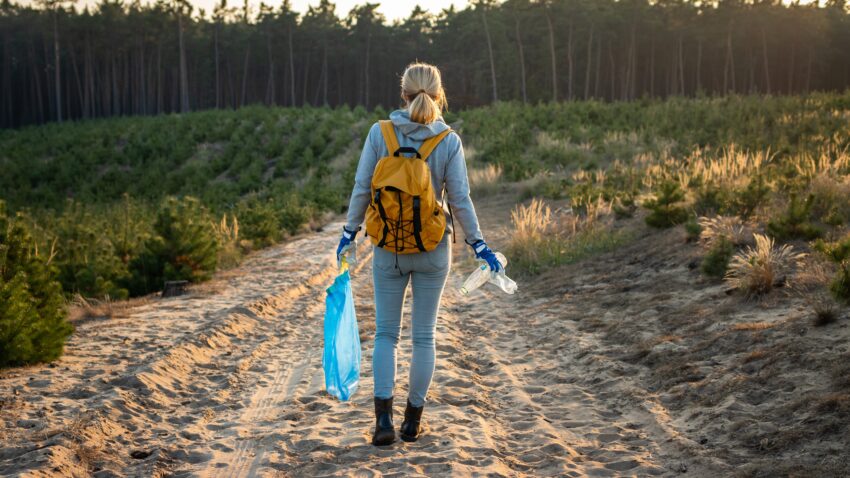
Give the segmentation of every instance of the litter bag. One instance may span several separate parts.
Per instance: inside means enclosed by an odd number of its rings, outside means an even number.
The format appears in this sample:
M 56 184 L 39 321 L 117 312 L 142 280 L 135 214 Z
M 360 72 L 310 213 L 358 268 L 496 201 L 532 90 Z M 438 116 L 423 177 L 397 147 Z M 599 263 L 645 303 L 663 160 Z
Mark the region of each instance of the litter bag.
M 347 401 L 355 392 L 359 384 L 361 352 L 358 326 L 354 306 L 350 277 L 347 265 L 344 261 L 340 273 L 336 278 L 333 284 L 327 289 L 326 306 L 324 321 L 324 342 L 323 365 L 327 392 L 343 401 Z

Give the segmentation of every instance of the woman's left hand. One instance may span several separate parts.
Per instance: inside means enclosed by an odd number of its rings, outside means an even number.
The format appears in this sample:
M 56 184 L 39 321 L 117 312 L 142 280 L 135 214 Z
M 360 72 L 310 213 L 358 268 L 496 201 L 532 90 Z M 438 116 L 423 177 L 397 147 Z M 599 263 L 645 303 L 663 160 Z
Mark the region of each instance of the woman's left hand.
M 491 271 L 498 272 L 502 270 L 502 266 L 495 254 L 487 245 L 483 240 L 479 240 L 470 245 L 475 252 L 475 258 L 486 261 L 489 266 Z

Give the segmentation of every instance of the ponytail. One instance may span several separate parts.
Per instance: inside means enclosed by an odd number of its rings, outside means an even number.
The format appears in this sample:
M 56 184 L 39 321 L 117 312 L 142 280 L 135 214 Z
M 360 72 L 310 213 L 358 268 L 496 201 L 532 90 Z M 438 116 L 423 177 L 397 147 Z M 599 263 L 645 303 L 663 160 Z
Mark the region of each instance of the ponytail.
M 447 105 L 439 71 L 435 66 L 423 63 L 413 63 L 407 67 L 402 78 L 401 87 L 401 96 L 405 99 L 410 117 L 412 121 L 423 124 L 429 124 L 440 118 L 442 111 Z

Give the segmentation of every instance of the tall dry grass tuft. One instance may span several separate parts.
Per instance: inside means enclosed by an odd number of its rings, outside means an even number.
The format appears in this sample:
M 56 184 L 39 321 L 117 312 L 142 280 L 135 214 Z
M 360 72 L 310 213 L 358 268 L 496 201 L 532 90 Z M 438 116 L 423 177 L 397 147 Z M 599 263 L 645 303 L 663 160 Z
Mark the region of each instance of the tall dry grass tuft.
M 803 152 L 790 159 L 791 163 L 796 169 L 798 176 L 810 180 L 819 175 L 824 174 L 834 176 L 838 176 L 846 174 L 850 171 L 850 152 L 848 148 L 840 149 L 835 145 L 829 145 L 815 152 Z
M 502 179 L 503 173 L 501 165 L 495 164 L 487 164 L 482 167 L 477 167 L 469 169 L 468 176 L 471 190 L 475 193 L 480 195 L 493 194 L 498 188 L 498 186 Z
M 705 217 L 701 217 L 698 221 L 700 228 L 700 241 L 705 248 L 710 249 L 719 241 L 724 238 L 730 242 L 735 246 L 741 246 L 751 242 L 750 240 L 751 236 L 748 229 L 740 218 L 736 216 L 716 216 L 711 218 Z
M 773 239 L 761 234 L 753 234 L 755 245 L 747 247 L 747 249 L 736 254 L 732 259 L 727 273 L 726 278 L 734 287 L 744 292 L 747 297 L 751 297 L 764 294 L 771 291 L 775 286 L 782 285 L 795 265 L 798 265 L 805 255 L 801 253 L 796 253 L 791 245 L 775 246 Z
M 72 323 L 94 319 L 106 319 L 128 317 L 130 310 L 146 303 L 150 300 L 146 297 L 142 297 L 132 298 L 128 300 L 116 300 L 109 297 L 108 296 L 102 299 L 86 298 L 79 294 L 75 294 L 67 303 L 68 313 L 68 321 Z
M 535 198 L 527 205 L 518 205 L 512 212 L 513 233 L 507 249 L 508 258 L 513 267 L 523 272 L 533 274 L 554 266 L 572 262 L 594 253 L 612 249 L 621 243 L 622 237 L 601 224 L 599 218 L 601 214 L 610 214 L 610 207 L 599 202 L 589 204 L 586 215 L 577 215 L 570 211 L 553 210 L 542 200 Z
M 218 263 L 220 268 L 227 268 L 237 266 L 241 259 L 243 254 L 243 248 L 239 238 L 239 222 L 237 216 L 231 213 L 229 221 L 227 214 L 223 214 L 221 219 L 218 223 L 212 222 L 211 225 L 219 245 L 218 256 Z
M 802 264 L 795 278 L 793 289 L 796 294 L 805 301 L 813 313 L 812 323 L 816 326 L 824 326 L 834 322 L 838 319 L 841 311 L 840 304 L 829 294 L 829 286 L 833 276 L 835 267 L 831 264 L 822 260 L 812 260 Z

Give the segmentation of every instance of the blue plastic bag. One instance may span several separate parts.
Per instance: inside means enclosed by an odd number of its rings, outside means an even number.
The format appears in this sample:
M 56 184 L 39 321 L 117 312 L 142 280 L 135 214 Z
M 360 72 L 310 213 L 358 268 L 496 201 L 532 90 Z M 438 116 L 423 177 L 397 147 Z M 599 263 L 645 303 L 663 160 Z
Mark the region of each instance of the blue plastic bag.
M 340 273 L 336 278 L 333 284 L 327 289 L 326 306 L 324 321 L 324 342 L 323 365 L 327 392 L 343 401 L 347 401 L 355 392 L 359 384 L 361 352 L 358 326 L 355 312 L 349 271 L 347 266 L 344 262 Z

